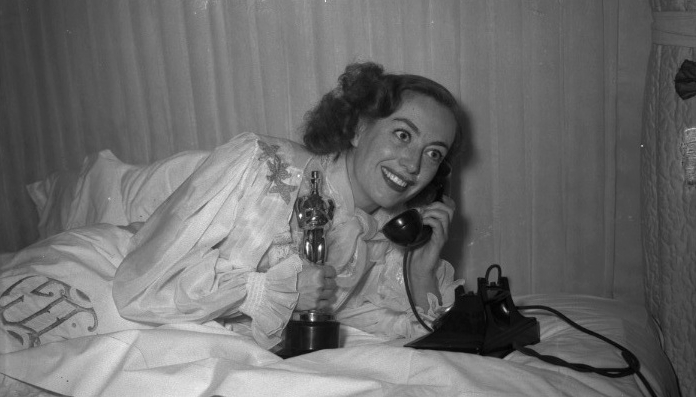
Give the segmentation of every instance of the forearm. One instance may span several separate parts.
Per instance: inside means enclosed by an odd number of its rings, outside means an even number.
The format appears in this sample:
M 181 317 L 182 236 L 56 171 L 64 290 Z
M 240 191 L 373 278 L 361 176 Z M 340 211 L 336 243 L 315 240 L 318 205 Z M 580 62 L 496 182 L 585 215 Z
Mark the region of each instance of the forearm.
M 428 299 L 428 294 L 433 294 L 441 305 L 442 299 L 440 291 L 439 284 L 437 277 L 437 264 L 440 258 L 429 258 L 425 264 L 425 258 L 414 254 L 407 268 L 409 280 L 409 284 L 411 295 L 415 305 L 427 313 L 430 307 Z

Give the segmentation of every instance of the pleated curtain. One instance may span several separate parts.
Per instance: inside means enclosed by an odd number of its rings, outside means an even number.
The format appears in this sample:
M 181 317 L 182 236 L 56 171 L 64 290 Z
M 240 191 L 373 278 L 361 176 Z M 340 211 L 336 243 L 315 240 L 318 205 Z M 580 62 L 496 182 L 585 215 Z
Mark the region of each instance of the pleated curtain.
M 452 0 L 2 0 L 0 8 L 0 251 L 14 251 L 36 239 L 36 212 L 23 187 L 58 170 L 78 169 L 85 155 L 108 148 L 123 161 L 142 165 L 187 149 L 209 149 L 246 130 L 298 140 L 304 114 L 334 84 L 348 62 L 374 59 L 390 71 L 422 74 L 439 81 L 459 96 L 470 117 L 471 134 L 468 157 L 459 157 L 451 189 L 458 208 L 445 254 L 472 288 L 491 263 L 500 263 L 516 294 L 540 292 L 582 293 L 643 302 L 639 209 L 639 150 L 642 94 L 650 34 L 650 11 L 648 3 L 613 0 L 554 1 Z

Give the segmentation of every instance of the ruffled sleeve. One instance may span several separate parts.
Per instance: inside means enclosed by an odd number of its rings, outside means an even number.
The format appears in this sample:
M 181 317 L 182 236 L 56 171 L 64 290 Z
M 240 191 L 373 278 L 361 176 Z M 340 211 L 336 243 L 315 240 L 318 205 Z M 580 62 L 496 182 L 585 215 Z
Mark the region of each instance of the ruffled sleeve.
M 263 346 L 279 341 L 278 331 L 289 318 L 297 298 L 296 286 L 297 274 L 301 269 L 300 257 L 289 256 L 265 272 L 260 272 L 260 264 L 275 236 L 288 227 L 294 201 L 309 155 L 287 142 L 251 134 L 242 134 L 216 149 L 194 172 L 155 212 L 133 238 L 131 250 L 119 267 L 114 280 L 113 296 L 121 316 L 136 321 L 154 324 L 192 321 L 201 323 L 218 318 L 246 314 L 252 317 L 252 332 Z
M 297 275 L 302 269 L 302 261 L 298 255 L 292 255 L 271 268 L 266 273 L 256 272 L 250 273 L 246 286 L 246 299 L 240 307 L 241 312 L 251 317 L 252 321 L 251 331 L 254 338 L 260 346 L 267 349 L 276 345 L 281 340 L 282 332 L 296 305 L 299 294 L 296 289 Z
M 351 326 L 373 334 L 386 337 L 391 339 L 416 337 L 427 332 L 419 323 L 411 309 L 405 290 L 402 268 L 403 252 L 399 249 L 391 247 L 382 261 L 376 263 L 368 275 L 365 282 L 337 313 L 337 319 L 343 324 Z M 457 286 L 464 284 L 464 280 L 454 280 L 454 269 L 447 261 L 441 260 L 436 273 L 442 300 L 441 304 L 433 293 L 428 294 L 429 307 L 425 310 L 417 308 L 422 319 L 429 323 L 439 316 L 444 310 L 454 302 L 454 291 Z

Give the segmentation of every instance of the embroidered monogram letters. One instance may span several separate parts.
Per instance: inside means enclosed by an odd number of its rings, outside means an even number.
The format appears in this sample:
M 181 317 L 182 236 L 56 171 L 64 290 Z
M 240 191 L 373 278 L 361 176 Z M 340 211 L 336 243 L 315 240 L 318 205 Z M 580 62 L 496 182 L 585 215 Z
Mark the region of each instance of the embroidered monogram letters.
M 28 276 L 18 281 L 12 285 L 0 295 L 0 323 L 5 331 L 20 342 L 23 346 L 32 347 L 40 345 L 42 336 L 73 318 L 72 328 L 77 328 L 84 323 L 84 315 L 88 316 L 86 331 L 93 332 L 98 326 L 97 315 L 88 296 L 83 292 L 59 280 L 41 276 Z M 78 319 L 73 317 L 83 314 L 82 318 Z

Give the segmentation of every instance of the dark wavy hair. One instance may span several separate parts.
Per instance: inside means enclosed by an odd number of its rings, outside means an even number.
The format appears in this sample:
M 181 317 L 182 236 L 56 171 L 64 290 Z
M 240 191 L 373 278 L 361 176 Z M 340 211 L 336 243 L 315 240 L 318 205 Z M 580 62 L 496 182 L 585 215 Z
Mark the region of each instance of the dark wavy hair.
M 460 151 L 463 139 L 465 124 L 465 115 L 460 105 L 450 91 L 440 84 L 423 76 L 408 74 L 393 74 L 385 73 L 381 65 L 371 62 L 349 64 L 338 80 L 338 86 L 322 97 L 318 104 L 305 114 L 303 142 L 311 152 L 322 155 L 343 152 L 351 147 L 351 140 L 355 134 L 358 123 L 361 118 L 371 121 L 387 117 L 396 111 L 401 106 L 405 92 L 412 92 L 428 96 L 451 111 L 455 118 L 457 125 L 454 142 L 446 157 L 448 161 Z

